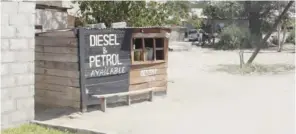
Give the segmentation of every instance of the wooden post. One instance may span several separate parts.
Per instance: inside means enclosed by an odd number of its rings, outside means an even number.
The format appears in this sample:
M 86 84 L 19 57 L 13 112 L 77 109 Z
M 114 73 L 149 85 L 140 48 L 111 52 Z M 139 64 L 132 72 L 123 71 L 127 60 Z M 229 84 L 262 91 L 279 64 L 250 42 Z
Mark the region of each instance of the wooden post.
M 101 109 L 104 113 L 106 111 L 107 103 L 106 102 L 106 98 L 101 98 L 100 101 L 101 99 L 100 106 L 101 104 Z
M 130 105 L 131 104 L 131 100 L 130 95 L 127 95 L 127 105 Z
M 154 61 L 156 61 L 156 41 L 154 37 L 153 39 L 153 53 Z
M 143 37 L 142 39 L 142 55 L 143 61 L 146 61 L 146 53 L 145 55 L 146 51 L 145 46 L 145 41 Z
M 153 100 L 153 93 L 154 93 L 152 89 L 150 92 L 149 90 L 149 101 L 152 102 Z

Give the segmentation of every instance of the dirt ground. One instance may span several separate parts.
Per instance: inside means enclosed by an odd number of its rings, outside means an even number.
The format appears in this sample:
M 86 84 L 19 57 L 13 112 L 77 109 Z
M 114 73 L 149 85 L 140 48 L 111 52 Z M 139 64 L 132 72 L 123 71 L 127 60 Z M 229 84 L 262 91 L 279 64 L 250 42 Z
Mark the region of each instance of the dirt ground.
M 294 120 L 295 100 L 295 71 L 277 74 L 256 75 L 256 74 L 244 76 L 215 71 L 216 67 L 221 64 L 239 64 L 239 59 L 237 51 L 215 51 L 207 49 L 195 48 L 187 52 L 169 52 L 169 59 L 168 78 L 169 80 L 168 93 L 166 97 L 157 97 L 155 101 L 151 102 L 144 102 L 122 107 L 111 108 L 105 113 L 98 111 L 89 112 L 76 119 L 71 119 L 64 117 L 44 121 L 53 124 L 82 128 L 87 129 L 93 129 L 104 132 L 110 132 L 118 134 L 294 134 L 295 126 Z M 295 57 L 294 53 L 285 52 L 279 53 L 266 51 L 259 54 L 255 61 L 256 63 L 265 64 L 289 64 L 294 65 Z M 245 53 L 245 59 L 248 59 L 251 53 Z

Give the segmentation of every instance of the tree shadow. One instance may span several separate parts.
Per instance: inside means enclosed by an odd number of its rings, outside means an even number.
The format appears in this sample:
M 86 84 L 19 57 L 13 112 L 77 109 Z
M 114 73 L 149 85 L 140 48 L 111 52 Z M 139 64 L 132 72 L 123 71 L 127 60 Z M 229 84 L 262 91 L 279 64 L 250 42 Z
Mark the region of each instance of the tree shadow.
M 51 107 L 39 104 L 35 104 L 35 120 L 40 121 L 45 121 L 61 117 L 71 115 L 71 114 L 79 112 L 78 110 L 73 108 L 67 107 Z

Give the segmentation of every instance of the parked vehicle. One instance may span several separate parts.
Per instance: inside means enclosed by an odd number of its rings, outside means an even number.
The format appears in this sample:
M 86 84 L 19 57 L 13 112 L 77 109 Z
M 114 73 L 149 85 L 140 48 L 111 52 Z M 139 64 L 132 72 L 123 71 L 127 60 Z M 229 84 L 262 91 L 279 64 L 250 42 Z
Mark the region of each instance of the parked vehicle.
M 197 29 L 191 29 L 190 31 L 189 29 L 188 36 L 188 40 L 191 41 L 197 41 L 198 39 L 198 35 L 199 33 Z

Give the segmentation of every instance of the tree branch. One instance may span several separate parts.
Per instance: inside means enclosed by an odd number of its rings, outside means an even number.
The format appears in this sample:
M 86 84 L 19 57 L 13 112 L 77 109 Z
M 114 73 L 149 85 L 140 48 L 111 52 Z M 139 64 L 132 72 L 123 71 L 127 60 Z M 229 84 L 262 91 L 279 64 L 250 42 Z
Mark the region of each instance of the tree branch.
M 266 34 L 263 40 L 260 40 L 259 44 L 256 45 L 256 49 L 255 50 L 252 54 L 247 63 L 247 64 L 251 64 L 259 52 L 261 48 L 261 44 L 265 43 L 270 36 L 274 30 L 278 25 L 280 23 L 284 16 L 287 12 L 289 8 L 293 5 L 294 1 L 289 1 L 288 5 L 286 6 L 284 10 L 277 19 L 272 27 L 272 30 L 271 28 L 267 35 Z

